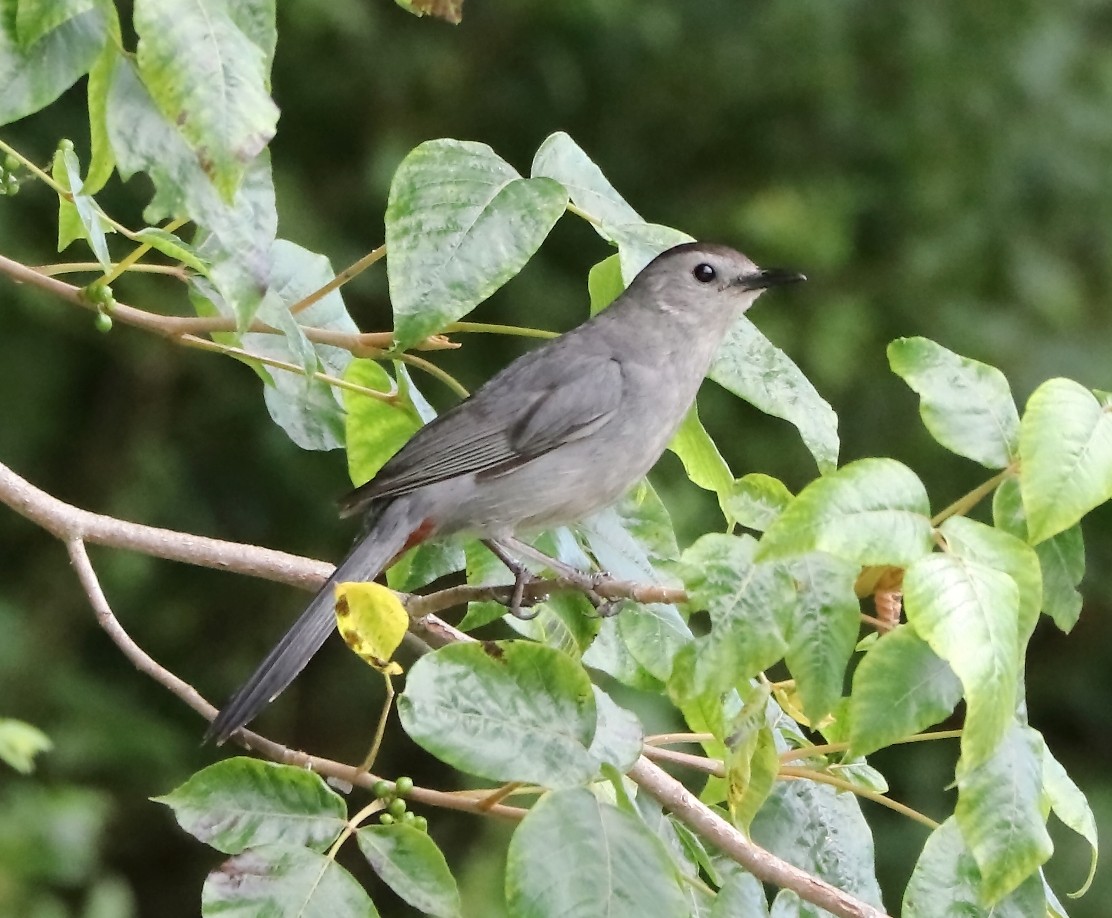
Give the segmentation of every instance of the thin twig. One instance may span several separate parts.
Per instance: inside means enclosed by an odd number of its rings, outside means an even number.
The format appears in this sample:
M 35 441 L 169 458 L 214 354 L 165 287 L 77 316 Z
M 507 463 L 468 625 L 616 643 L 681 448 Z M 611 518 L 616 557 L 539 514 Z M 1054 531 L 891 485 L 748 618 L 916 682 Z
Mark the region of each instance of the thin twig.
M 948 518 L 958 515 L 964 515 L 985 497 L 992 493 L 1003 481 L 1017 472 L 1018 465 L 1013 463 L 980 485 L 958 499 L 935 516 L 931 521 L 932 527 L 937 527 Z
M 849 750 L 850 743 L 842 742 L 799 747 L 786 751 L 779 756 L 782 763 L 811 757 L 841 753 Z M 906 736 L 892 742 L 888 745 L 911 744 L 946 739 L 960 739 L 962 733 L 961 729 L 936 731 Z
M 897 812 L 932 829 L 938 828 L 939 823 L 910 807 L 884 795 L 848 781 L 823 772 L 805 768 L 789 766 L 783 766 L 779 769 L 778 777 L 791 780 L 808 780 L 829 785 L 841 790 L 850 792 Z
M 560 336 L 559 332 L 542 329 L 521 326 L 463 321 L 459 321 L 449 324 L 444 330 L 446 334 L 461 333 L 483 333 L 546 339 L 550 339 Z
M 116 618 L 104 594 L 81 539 L 71 536 L 64 541 L 80 583 L 92 606 L 98 622 L 137 670 L 155 680 L 211 722 L 218 710 L 209 703 L 189 684 L 160 665 L 136 644 Z M 371 790 L 380 777 L 370 772 L 361 772 L 353 783 L 354 766 L 296 751 L 251 731 L 240 729 L 232 738 L 246 749 L 255 751 L 276 762 L 310 769 L 326 777 L 330 777 Z M 415 786 L 407 796 L 415 801 L 429 805 L 478 814 L 488 813 L 503 819 L 517 820 L 523 818 L 527 811 L 519 808 L 502 805 L 483 807 L 480 800 Z
M 218 332 L 246 332 L 281 335 L 282 331 L 257 320 L 244 329 L 238 328 L 234 319 L 226 317 L 175 316 L 155 314 L 117 301 L 112 305 L 111 314 L 114 320 L 172 340 L 191 334 L 200 335 Z M 47 273 L 0 255 L 0 273 L 16 282 L 33 286 L 86 310 L 95 311 L 97 307 L 83 295 L 84 288 L 64 282 Z M 310 341 L 342 348 L 358 356 L 380 356 L 393 345 L 392 332 L 347 332 L 310 326 L 300 326 L 301 330 Z M 433 335 L 413 347 L 419 350 L 436 350 L 453 349 L 459 346 L 442 335 Z
M 290 307 L 291 314 L 295 315 L 312 305 L 353 278 L 386 255 L 386 246 L 382 245 L 373 250 L 339 273 L 329 282 Z
M 676 744 L 699 744 L 712 741 L 716 738 L 710 733 L 697 733 L 681 732 L 679 733 L 671 733 L 657 734 L 646 736 L 644 740 L 645 745 L 654 746 L 664 746 Z
M 646 745 L 643 749 L 643 755 L 650 760 L 686 767 L 716 777 L 725 777 L 726 771 L 722 761 L 699 755 L 686 753 L 666 748 Z

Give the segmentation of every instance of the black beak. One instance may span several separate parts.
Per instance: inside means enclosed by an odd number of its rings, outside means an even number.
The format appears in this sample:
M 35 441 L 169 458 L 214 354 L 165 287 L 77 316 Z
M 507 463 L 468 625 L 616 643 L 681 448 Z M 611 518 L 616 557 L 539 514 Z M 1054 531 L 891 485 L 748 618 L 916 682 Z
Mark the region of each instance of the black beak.
M 740 276 L 734 281 L 734 285 L 738 286 L 745 290 L 761 290 L 771 287 L 806 281 L 806 276 L 800 272 L 784 269 L 774 268 L 772 269 L 760 269 L 751 273 Z

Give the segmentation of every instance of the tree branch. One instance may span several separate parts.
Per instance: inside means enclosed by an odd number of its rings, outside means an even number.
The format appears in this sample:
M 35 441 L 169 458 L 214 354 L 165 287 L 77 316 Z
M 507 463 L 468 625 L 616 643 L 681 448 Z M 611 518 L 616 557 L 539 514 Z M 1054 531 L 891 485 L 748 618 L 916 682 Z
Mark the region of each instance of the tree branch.
M 280 335 L 282 331 L 258 321 L 252 323 L 245 329 L 238 329 L 233 318 L 174 316 L 156 314 L 117 301 L 110 310 L 112 318 L 126 324 L 172 340 L 179 340 L 187 335 L 242 331 Z M 33 286 L 86 310 L 97 311 L 97 305 L 84 296 L 84 288 L 70 284 L 0 254 L 0 274 L 7 276 L 17 283 Z M 299 326 L 310 341 L 342 348 L 357 356 L 377 357 L 393 346 L 393 332 L 350 333 L 310 326 Z M 434 335 L 415 345 L 413 349 L 426 350 L 454 349 L 460 346 L 442 335 Z
M 844 918 L 887 918 L 884 912 L 795 867 L 749 841 L 742 832 L 711 810 L 684 786 L 642 755 L 627 774 L 630 778 L 686 825 L 764 882 L 796 892 L 801 898 Z
M 210 722 L 218 710 L 203 698 L 191 685 L 160 665 L 134 642 L 115 616 L 105 596 L 81 538 L 71 537 L 64 540 L 79 581 L 89 600 L 99 624 L 137 670 L 153 679 Z M 246 749 L 255 751 L 276 762 L 311 769 L 324 776 L 371 790 L 380 777 L 351 765 L 297 751 L 246 729 L 240 729 L 232 739 Z M 406 796 L 424 804 L 482 815 L 487 813 L 504 819 L 519 820 L 527 813 L 524 809 L 502 805 L 485 806 L 482 797 L 455 794 L 417 786 Z
M 210 721 L 216 710 L 192 686 L 158 664 L 130 638 L 111 610 L 85 549 L 85 541 L 144 552 L 151 555 L 312 588 L 319 585 L 332 570 L 329 565 L 280 552 L 140 525 L 80 510 L 45 493 L 0 464 L 0 501 L 62 540 L 99 624 L 138 670 L 150 676 Z M 802 898 L 845 918 L 885 918 L 884 913 L 765 851 L 695 797 L 684 786 L 642 755 L 628 773 L 630 778 L 696 832 L 763 881 L 795 891 Z M 309 768 L 325 776 L 371 789 L 378 777 L 349 765 L 296 751 L 243 728 L 234 735 L 234 741 L 274 761 Z M 424 804 L 518 820 L 528 811 L 481 799 L 424 788 L 415 788 L 409 797 Z M 434 646 L 474 639 L 429 614 L 411 615 L 412 629 Z M 668 751 L 655 749 L 653 755 Z

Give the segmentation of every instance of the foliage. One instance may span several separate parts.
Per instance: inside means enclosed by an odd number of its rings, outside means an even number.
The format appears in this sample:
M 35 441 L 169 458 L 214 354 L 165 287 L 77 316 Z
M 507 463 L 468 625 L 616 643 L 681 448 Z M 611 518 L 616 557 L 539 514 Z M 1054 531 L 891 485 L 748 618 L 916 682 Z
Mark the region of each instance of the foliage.
M 924 338 L 902 338 L 889 345 L 890 368 L 918 394 L 923 425 L 942 447 L 995 473 L 965 497 L 935 513 L 923 475 L 894 458 L 872 457 L 838 465 L 837 415 L 789 357 L 744 317 L 729 336 L 710 375 L 727 390 L 795 427 L 821 474 L 795 494 L 770 475 L 737 477 L 693 410 L 672 446 L 692 482 L 716 495 L 726 520 L 680 553 L 665 507 L 647 481 L 615 508 L 551 538 L 546 550 L 567 564 L 589 559 L 618 578 L 687 591 L 684 603 L 622 601 L 619 614 L 599 621 L 566 593 L 538 603 L 533 623 L 493 622 L 489 609 L 472 608 L 465 623 L 516 639 L 448 644 L 410 666 L 397 711 L 408 738 L 447 765 L 534 799 L 508 845 L 504 892 L 511 915 L 594 914 L 604 896 L 615 914 L 724 914 L 735 899 L 756 915 L 770 907 L 748 875 L 622 777 L 641 753 L 659 752 L 640 719 L 599 684 L 651 694 L 681 715 L 709 775 L 701 796 L 772 852 L 874 905 L 880 902 L 871 831 L 857 800 L 885 801 L 886 783 L 864 758 L 887 746 L 925 739 L 965 701 L 953 815 L 934 827 L 902 898 L 904 915 L 1064 915 L 1041 871 L 1053 850 L 1046 826 L 1050 811 L 1097 850 L 1093 811 L 1027 717 L 1024 674 L 1028 645 L 1042 611 L 1065 633 L 1078 619 L 1084 559 L 1080 520 L 1112 497 L 1110 394 L 1058 377 L 1042 382 L 1019 411 L 1003 373 Z M 6 3 L 0 25 L 0 124 L 40 111 L 88 72 L 89 153 L 85 173 L 73 143 L 60 141 L 49 174 L 7 143 L 6 188 L 44 183 L 59 196 L 59 249 L 84 239 L 99 266 L 82 299 L 102 317 L 137 323 L 109 286 L 126 272 L 171 261 L 210 337 L 192 343 L 240 359 L 257 373 L 274 422 L 301 448 L 323 450 L 348 445 L 353 481 L 364 481 L 432 411 L 408 370 L 418 368 L 460 385 L 417 352 L 482 329 L 462 320 L 524 268 L 565 213 L 586 222 L 610 248 L 590 272 L 591 309 L 603 308 L 651 257 L 687 234 L 643 220 L 569 135 L 556 132 L 540 145 L 526 176 L 486 144 L 446 139 L 425 141 L 395 171 L 384 219 L 388 280 L 395 321 L 392 340 L 362 341 L 327 259 L 277 235 L 278 208 L 267 146 L 278 122 L 269 87 L 276 34 L 273 3 L 136 1 L 134 52 L 125 49 L 115 7 L 106 2 L 21 3 Z M 203 914 L 377 914 L 371 896 L 335 856 L 351 835 L 373 872 L 402 899 L 428 915 L 459 915 L 460 893 L 441 849 L 389 792 L 349 816 L 346 800 L 304 769 L 232 758 L 202 771 L 164 798 L 184 829 L 231 858 L 210 873 L 200 898 Z M 408 593 L 462 569 L 470 585 L 489 585 L 491 568 L 470 545 L 402 565 Z M 110 217 L 96 197 L 115 169 L 124 178 L 142 172 L 155 190 L 137 232 Z M 881 635 L 858 641 L 863 601 L 902 593 L 906 621 L 872 620 Z M 819 914 L 784 890 L 769 914 Z M 966 515 L 991 497 L 992 526 Z M 784 662 L 791 678 L 771 682 L 764 672 Z

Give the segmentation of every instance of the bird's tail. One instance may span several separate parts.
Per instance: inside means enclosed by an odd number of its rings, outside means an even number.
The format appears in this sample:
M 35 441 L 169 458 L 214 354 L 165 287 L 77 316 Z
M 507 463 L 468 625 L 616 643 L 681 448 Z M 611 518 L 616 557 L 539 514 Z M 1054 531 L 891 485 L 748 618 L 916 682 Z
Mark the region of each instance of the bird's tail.
M 235 693 L 220 711 L 209 727 L 205 739 L 222 743 L 253 718 L 292 682 L 322 645 L 335 626 L 334 607 L 334 586 L 344 582 L 373 580 L 398 553 L 404 549 L 421 521 L 415 519 L 411 502 L 403 497 L 384 504 L 375 517 L 368 521 L 364 535 L 336 569 L 291 628 L 270 652 L 252 675 Z

